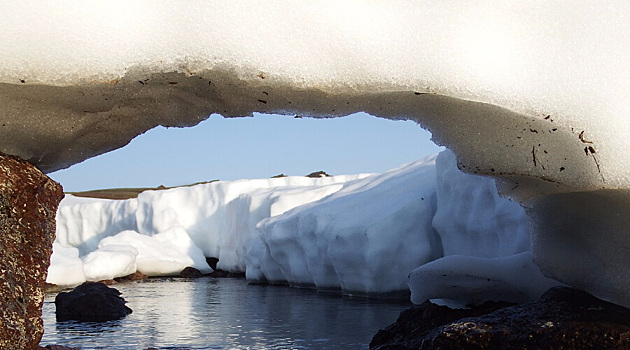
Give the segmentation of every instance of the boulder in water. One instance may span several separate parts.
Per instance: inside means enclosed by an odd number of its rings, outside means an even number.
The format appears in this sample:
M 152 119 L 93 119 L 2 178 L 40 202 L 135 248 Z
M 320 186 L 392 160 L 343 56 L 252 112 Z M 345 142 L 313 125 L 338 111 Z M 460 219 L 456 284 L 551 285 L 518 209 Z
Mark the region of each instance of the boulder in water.
M 133 311 L 126 306 L 126 301 L 119 295 L 121 294 L 117 289 L 109 287 L 101 283 L 91 282 L 87 282 L 75 288 L 73 291 L 59 293 L 55 299 L 57 321 L 62 321 L 73 320 L 91 322 L 100 322 L 119 319 L 124 317 Z

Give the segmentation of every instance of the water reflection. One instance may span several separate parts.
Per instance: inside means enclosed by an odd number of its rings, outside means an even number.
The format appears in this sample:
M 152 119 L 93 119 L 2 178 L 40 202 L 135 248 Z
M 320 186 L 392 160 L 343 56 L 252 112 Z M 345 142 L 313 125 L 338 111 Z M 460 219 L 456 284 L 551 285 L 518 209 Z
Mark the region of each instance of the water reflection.
M 352 299 L 316 292 L 312 290 L 272 286 L 248 285 L 245 280 L 204 278 L 190 281 L 178 280 L 153 280 L 116 286 L 134 312 L 124 319 L 100 324 L 71 322 L 55 323 L 54 295 L 47 295 L 43 313 L 45 334 L 41 344 L 62 344 L 89 349 L 109 348 L 124 349 L 145 349 L 149 347 L 164 349 L 323 349 L 331 348 L 364 349 L 377 330 L 391 323 L 408 304 Z

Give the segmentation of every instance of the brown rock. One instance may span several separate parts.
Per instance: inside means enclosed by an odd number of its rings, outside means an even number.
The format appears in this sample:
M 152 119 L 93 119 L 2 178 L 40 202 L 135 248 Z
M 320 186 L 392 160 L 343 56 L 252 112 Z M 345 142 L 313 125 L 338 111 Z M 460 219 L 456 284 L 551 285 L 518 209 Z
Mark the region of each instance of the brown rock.
M 136 281 L 143 280 L 148 278 L 148 276 L 139 271 L 137 271 L 132 274 L 122 277 L 120 277 L 113 279 L 117 282 L 121 282 Z
M 189 266 L 180 272 L 179 277 L 186 278 L 198 278 L 203 276 L 203 272 L 202 274 L 199 270 Z
M 55 235 L 55 216 L 58 205 L 63 196 L 63 191 L 60 185 L 49 178 L 29 163 L 16 157 L 0 154 L 0 310 L 0 349 L 36 349 L 43 333 L 41 314 L 46 276 Z
M 452 321 L 448 321 L 431 329 L 425 329 L 418 333 L 413 325 L 420 318 L 421 314 L 401 316 L 395 325 L 388 327 L 389 335 L 385 336 L 379 332 L 370 345 L 370 349 L 545 349 L 630 349 L 630 309 L 600 300 L 582 291 L 565 287 L 557 287 L 551 289 L 535 302 L 503 308 L 477 317 L 467 317 Z

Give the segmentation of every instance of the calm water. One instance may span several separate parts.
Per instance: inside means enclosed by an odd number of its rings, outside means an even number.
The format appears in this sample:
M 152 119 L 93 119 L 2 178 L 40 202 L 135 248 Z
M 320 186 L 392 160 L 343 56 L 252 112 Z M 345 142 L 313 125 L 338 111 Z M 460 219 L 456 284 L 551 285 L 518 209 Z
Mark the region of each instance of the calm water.
M 223 279 L 204 278 L 195 280 L 149 280 L 144 282 L 115 285 L 134 312 L 122 320 L 96 324 L 72 322 L 55 322 L 54 294 L 47 294 L 43 308 L 44 328 L 45 332 L 41 345 L 60 344 L 87 349 L 145 349 L 152 346 L 161 349 L 366 349 L 373 335 L 380 329 L 393 322 L 401 311 L 411 305 L 398 303 L 371 301 L 318 293 L 312 290 L 273 286 L 249 285 L 242 279 Z

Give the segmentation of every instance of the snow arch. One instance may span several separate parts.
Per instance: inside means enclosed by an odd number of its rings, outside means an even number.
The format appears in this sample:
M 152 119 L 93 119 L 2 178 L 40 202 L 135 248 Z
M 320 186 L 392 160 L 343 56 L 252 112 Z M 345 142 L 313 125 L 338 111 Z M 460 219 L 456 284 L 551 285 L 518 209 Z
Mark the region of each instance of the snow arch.
M 562 281 L 630 306 L 628 256 L 629 156 L 630 73 L 626 66 L 630 53 L 626 45 L 630 7 L 626 2 L 533 3 L 512 1 L 397 2 L 328 1 L 308 3 L 242 1 L 237 4 L 219 1 L 154 3 L 149 1 L 96 3 L 7 1 L 2 4 L 0 67 L 0 151 L 27 159 L 48 173 L 126 144 L 133 137 L 155 126 L 191 126 L 213 113 L 242 117 L 255 112 L 295 114 L 314 117 L 334 117 L 361 111 L 390 119 L 413 119 L 431 131 L 436 142 L 455 151 L 461 169 L 498 178 L 501 192 L 522 202 L 535 222 L 534 256 L 545 272 Z

